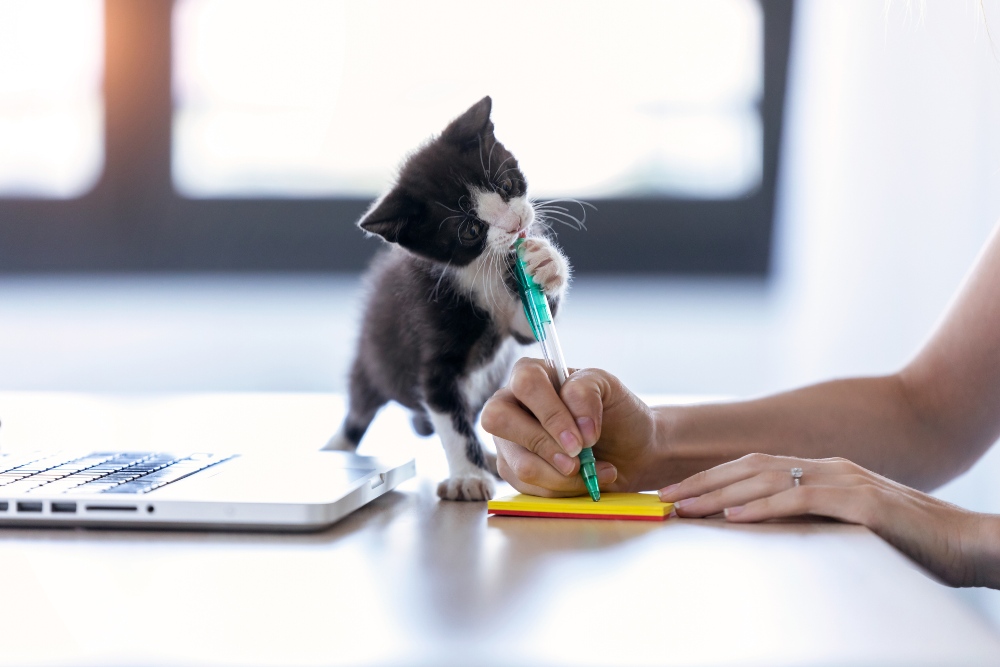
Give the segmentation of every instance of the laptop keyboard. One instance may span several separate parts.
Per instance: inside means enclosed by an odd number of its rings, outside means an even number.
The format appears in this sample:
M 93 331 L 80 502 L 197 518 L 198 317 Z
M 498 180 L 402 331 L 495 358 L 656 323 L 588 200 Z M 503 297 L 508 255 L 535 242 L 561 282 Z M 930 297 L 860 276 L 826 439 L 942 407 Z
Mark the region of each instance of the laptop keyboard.
M 138 494 L 147 493 L 229 459 L 233 455 L 156 453 L 146 452 L 97 452 L 83 455 L 34 454 L 14 455 L 0 455 L 0 494 L 43 494 L 47 495 L 122 494 Z

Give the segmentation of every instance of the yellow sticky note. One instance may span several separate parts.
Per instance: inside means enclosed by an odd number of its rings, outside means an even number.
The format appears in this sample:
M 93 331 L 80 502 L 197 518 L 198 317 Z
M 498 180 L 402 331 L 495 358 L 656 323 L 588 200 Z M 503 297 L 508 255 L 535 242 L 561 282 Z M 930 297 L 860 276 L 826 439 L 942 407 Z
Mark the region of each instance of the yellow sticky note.
M 565 498 L 546 498 L 520 494 L 488 501 L 487 508 L 489 514 L 501 515 L 606 519 L 642 520 L 662 521 L 667 518 L 673 507 L 672 503 L 661 502 L 655 494 L 639 493 L 602 493 L 600 501 L 595 502 L 588 496 Z

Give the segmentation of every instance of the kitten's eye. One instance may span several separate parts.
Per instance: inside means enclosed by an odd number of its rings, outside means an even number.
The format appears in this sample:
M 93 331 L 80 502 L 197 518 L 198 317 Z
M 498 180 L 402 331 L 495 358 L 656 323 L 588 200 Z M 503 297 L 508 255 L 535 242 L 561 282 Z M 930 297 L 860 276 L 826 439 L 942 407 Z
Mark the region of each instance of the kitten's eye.
M 460 235 L 461 241 L 473 242 L 479 239 L 483 232 L 484 224 L 478 221 L 471 221 L 462 228 Z
M 512 181 L 508 178 L 506 178 L 501 182 L 500 187 L 505 193 L 509 194 L 512 189 Z

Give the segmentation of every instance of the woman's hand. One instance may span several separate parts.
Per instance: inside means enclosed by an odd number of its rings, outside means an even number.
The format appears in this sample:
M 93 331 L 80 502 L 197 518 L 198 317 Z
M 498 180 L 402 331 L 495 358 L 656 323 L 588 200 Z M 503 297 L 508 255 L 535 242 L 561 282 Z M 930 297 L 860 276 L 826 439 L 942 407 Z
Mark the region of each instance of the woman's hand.
M 510 381 L 486 403 L 481 420 L 483 428 L 494 435 L 498 456 L 498 470 L 502 478 L 523 493 L 547 497 L 585 495 L 587 490 L 579 474 L 578 455 L 583 446 L 594 447 L 599 485 L 609 491 L 629 491 L 642 489 L 641 477 L 648 472 L 655 451 L 656 425 L 653 411 L 635 396 L 613 375 L 595 368 L 574 371 L 557 395 L 547 367 L 537 359 L 522 358 L 514 367 Z M 659 486 L 648 482 L 646 488 Z
M 948 584 L 955 586 L 991 585 L 983 566 L 990 569 L 982 546 L 984 527 L 990 516 L 972 513 L 880 476 L 844 459 L 802 459 L 761 454 L 751 454 L 702 472 L 658 491 L 662 501 L 674 502 L 677 515 L 683 517 L 702 517 L 723 512 L 728 521 L 736 523 L 758 522 L 776 518 L 804 515 L 819 515 L 866 526 Z M 802 472 L 798 487 L 794 483 L 792 468 L 800 468 Z

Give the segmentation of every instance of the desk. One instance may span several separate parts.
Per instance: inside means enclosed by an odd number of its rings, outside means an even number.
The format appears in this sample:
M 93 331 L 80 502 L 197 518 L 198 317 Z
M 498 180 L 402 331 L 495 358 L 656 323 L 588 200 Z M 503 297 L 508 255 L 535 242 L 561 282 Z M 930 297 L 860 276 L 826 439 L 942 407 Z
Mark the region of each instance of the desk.
M 389 408 L 377 421 L 364 447 L 371 453 L 388 448 L 412 448 L 418 459 L 418 477 L 320 534 L 292 535 L 13 529 L 0 529 L 0 664 L 111 665 L 537 665 L 757 664 L 762 665 L 1000 665 L 1000 640 L 953 596 L 864 528 L 823 522 L 730 526 L 719 520 L 647 522 L 577 521 L 485 516 L 484 503 L 438 502 L 433 490 L 446 465 L 437 443 L 410 435 L 403 412 Z M 312 448 L 323 442 L 343 408 L 337 397 L 318 395 L 229 395 L 117 399 L 83 396 L 0 394 L 4 449 L 31 447 L 75 435 L 77 445 L 151 447 L 212 443 L 222 448 Z M 596 598 L 596 606 L 584 595 L 584 583 Z

